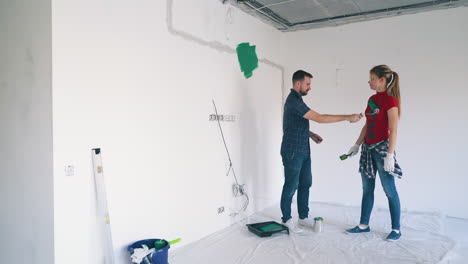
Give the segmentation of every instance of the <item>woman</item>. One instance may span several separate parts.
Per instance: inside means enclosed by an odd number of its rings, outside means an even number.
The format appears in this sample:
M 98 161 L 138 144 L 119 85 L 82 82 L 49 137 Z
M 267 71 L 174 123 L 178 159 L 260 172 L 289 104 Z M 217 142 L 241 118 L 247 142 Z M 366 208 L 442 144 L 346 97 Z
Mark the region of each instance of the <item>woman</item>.
M 400 101 L 400 97 L 399 76 L 386 65 L 378 65 L 370 70 L 370 77 L 369 84 L 371 89 L 376 91 L 376 95 L 370 96 L 366 110 L 366 122 L 355 144 L 347 154 L 352 156 L 357 154 L 361 145 L 361 154 L 359 170 L 362 179 L 363 189 L 360 224 L 353 228 L 346 230 L 349 233 L 361 233 L 370 232 L 369 221 L 373 206 L 376 174 L 378 172 L 383 189 L 388 199 L 392 226 L 392 230 L 387 237 L 387 241 L 396 241 L 401 237 L 400 224 L 400 202 L 397 190 L 395 184 L 395 177 L 402 178 L 402 171 L 395 158 L 395 150 L 397 139 L 397 132 L 399 117 L 401 112 Z

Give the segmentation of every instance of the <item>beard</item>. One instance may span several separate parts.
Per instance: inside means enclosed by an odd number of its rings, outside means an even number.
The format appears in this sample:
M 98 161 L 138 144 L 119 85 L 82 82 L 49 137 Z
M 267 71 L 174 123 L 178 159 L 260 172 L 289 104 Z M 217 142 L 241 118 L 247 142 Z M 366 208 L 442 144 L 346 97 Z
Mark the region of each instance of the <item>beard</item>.
M 302 90 L 300 90 L 301 97 L 302 96 L 306 96 L 308 93 L 308 91 Z

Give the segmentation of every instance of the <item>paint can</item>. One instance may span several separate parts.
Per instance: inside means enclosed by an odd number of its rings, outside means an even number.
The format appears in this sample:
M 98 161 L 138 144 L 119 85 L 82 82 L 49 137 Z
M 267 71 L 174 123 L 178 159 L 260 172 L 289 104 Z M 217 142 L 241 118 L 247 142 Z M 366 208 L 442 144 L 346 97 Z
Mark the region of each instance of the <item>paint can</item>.
M 323 230 L 323 218 L 321 217 L 315 217 L 314 220 L 314 231 L 318 233 L 322 232 Z

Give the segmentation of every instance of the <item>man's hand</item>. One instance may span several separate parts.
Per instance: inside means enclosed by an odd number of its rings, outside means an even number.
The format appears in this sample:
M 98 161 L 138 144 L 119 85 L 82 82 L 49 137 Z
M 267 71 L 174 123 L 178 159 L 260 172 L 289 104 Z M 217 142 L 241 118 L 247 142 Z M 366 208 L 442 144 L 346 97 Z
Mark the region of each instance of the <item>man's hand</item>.
M 349 115 L 348 119 L 347 119 L 350 123 L 354 123 L 359 121 L 363 116 L 361 112 L 360 114 L 355 114 Z
M 320 144 L 323 140 L 319 135 L 312 132 L 310 132 L 309 135 L 312 140 L 317 144 Z
M 387 153 L 387 155 L 388 156 L 384 157 L 384 170 L 388 172 L 392 172 L 394 170 L 395 164 L 394 153 Z

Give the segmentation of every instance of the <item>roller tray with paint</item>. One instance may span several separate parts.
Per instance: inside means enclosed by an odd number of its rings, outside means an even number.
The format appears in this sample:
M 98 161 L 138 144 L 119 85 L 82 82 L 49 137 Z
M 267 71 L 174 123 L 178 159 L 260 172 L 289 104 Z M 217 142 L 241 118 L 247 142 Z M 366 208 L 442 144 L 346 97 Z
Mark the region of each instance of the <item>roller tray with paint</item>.
M 285 226 L 273 221 L 268 221 L 270 222 L 265 222 L 250 224 L 245 225 L 248 227 L 249 231 L 259 236 L 260 237 L 268 237 L 275 233 L 286 231 L 288 235 L 289 233 L 289 228 Z

